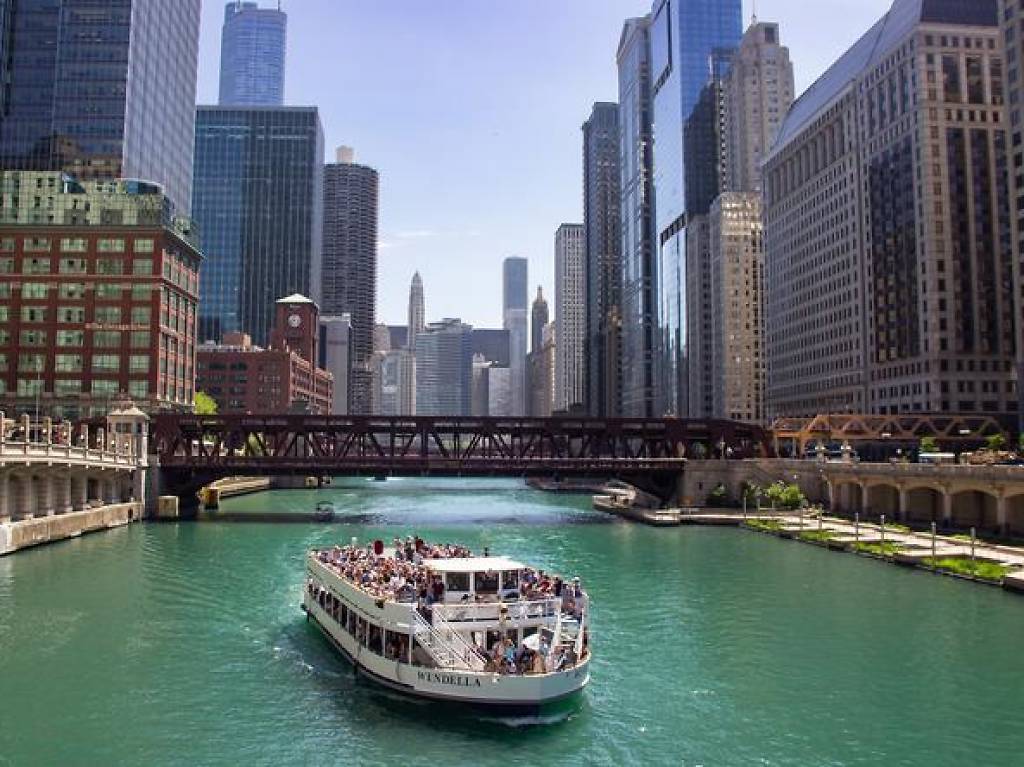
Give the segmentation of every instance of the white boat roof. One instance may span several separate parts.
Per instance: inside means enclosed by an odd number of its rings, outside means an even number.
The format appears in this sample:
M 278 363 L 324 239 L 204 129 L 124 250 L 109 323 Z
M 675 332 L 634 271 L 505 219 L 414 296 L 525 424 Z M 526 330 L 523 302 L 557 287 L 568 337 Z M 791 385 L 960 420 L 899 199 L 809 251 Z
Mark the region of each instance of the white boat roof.
M 453 572 L 457 573 L 470 572 L 503 571 L 524 569 L 524 565 L 520 563 L 503 556 L 493 556 L 489 557 L 448 558 L 438 559 L 425 559 L 423 563 L 427 568 L 435 572 L 442 573 Z

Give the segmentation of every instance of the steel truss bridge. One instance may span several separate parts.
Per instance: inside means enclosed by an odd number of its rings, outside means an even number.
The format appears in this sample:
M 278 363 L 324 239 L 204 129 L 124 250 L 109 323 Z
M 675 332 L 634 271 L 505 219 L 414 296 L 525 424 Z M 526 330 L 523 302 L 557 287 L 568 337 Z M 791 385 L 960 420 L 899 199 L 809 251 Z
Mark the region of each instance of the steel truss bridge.
M 188 477 L 212 478 L 235 475 L 510 476 L 595 476 L 632 480 L 677 478 L 687 459 L 727 454 L 737 458 L 771 455 L 770 435 L 758 426 L 729 421 L 668 419 L 510 418 L 263 416 L 242 415 L 188 416 L 165 414 L 153 416 L 151 448 L 165 477 L 188 484 Z

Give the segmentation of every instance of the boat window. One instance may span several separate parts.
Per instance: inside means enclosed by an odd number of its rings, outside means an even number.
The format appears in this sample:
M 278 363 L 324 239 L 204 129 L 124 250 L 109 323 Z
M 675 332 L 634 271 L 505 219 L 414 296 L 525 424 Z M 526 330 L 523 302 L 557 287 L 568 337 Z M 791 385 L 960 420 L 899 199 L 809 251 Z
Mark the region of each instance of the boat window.
M 385 646 L 384 655 L 389 660 L 396 660 L 402 662 L 407 662 L 408 644 L 408 637 L 404 634 L 387 630 L 384 632 L 385 636 Z
M 470 591 L 470 573 L 452 572 L 446 574 L 446 586 L 449 591 L 466 592 Z
M 355 636 L 356 622 L 356 615 L 355 611 L 349 610 L 347 619 L 346 624 L 346 631 L 351 635 Z
M 502 572 L 502 588 L 505 590 L 519 589 L 519 570 L 511 570 Z
M 475 592 L 484 594 L 491 593 L 497 593 L 498 589 L 498 573 L 495 571 L 490 571 L 486 572 L 477 572 L 475 575 Z
M 348 609 L 346 604 L 343 601 L 341 604 L 339 613 L 337 619 L 338 623 L 342 626 L 346 626 L 348 618 Z
M 368 649 L 372 652 L 379 655 L 383 655 L 383 647 L 382 643 L 383 633 L 382 629 L 378 626 L 373 624 L 369 624 L 369 632 Z
M 358 617 L 356 623 L 356 638 L 360 645 L 366 646 L 366 622 L 362 617 Z

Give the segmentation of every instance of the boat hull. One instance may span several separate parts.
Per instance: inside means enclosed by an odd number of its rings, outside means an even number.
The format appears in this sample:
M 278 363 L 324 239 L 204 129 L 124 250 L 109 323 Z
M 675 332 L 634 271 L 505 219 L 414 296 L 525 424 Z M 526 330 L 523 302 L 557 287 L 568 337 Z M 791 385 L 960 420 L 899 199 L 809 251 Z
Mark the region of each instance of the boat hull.
M 589 658 L 566 671 L 539 675 L 513 675 L 416 666 L 387 659 L 369 652 L 350 635 L 340 629 L 330 616 L 317 602 L 306 595 L 303 606 L 307 616 L 325 636 L 336 650 L 364 677 L 382 686 L 407 695 L 428 700 L 450 702 L 485 708 L 512 711 L 533 711 L 577 695 L 589 681 Z

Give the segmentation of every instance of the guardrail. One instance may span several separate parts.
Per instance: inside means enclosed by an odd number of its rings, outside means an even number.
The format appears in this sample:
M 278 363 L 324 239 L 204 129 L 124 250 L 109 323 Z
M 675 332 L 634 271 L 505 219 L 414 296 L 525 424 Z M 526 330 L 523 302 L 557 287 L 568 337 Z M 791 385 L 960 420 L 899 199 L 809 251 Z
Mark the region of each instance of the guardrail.
M 448 623 L 457 623 L 500 620 L 502 607 L 506 610 L 505 616 L 509 622 L 556 618 L 560 611 L 561 599 L 555 599 L 460 604 L 434 604 L 432 609 Z

